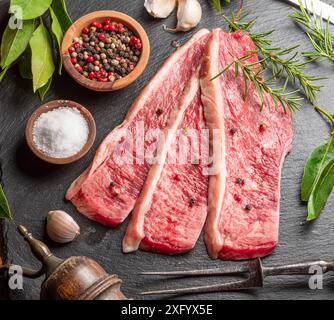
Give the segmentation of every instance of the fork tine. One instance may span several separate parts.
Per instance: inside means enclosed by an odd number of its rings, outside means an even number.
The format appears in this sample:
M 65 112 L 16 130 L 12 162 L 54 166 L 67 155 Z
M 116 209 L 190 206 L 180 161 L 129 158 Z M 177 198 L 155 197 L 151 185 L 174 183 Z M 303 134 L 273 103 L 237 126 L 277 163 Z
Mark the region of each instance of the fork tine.
M 139 293 L 142 295 L 163 295 L 186 294 L 207 293 L 224 291 L 239 290 L 252 288 L 251 287 L 250 283 L 248 278 L 247 280 L 244 280 L 215 285 L 199 286 L 195 287 L 183 288 L 170 289 L 164 290 L 150 291 Z
M 144 272 L 140 273 L 141 275 L 152 276 L 181 276 L 185 277 L 200 276 L 210 276 L 229 275 L 240 274 L 245 273 L 250 271 L 249 263 L 244 263 L 246 264 L 241 264 L 232 266 L 228 266 L 217 268 L 206 269 L 200 270 L 178 271 L 160 272 Z

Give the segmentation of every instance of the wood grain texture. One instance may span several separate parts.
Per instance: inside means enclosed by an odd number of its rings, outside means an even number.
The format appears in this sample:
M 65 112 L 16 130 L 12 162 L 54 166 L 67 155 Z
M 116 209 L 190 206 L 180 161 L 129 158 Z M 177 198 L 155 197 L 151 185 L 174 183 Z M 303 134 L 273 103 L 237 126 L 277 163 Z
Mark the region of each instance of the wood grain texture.
M 195 269 L 222 265 L 226 262 L 210 260 L 206 252 L 202 237 L 198 242 L 196 248 L 188 254 L 172 257 L 150 253 L 141 252 L 125 255 L 121 253 L 121 241 L 128 221 L 115 229 L 108 229 L 81 216 L 70 203 L 64 202 L 64 194 L 70 184 L 91 162 L 94 152 L 104 137 L 117 125 L 122 121 L 133 101 L 162 63 L 175 49 L 170 45 L 173 40 L 187 41 L 194 31 L 186 34 L 171 34 L 163 31 L 162 25 L 174 26 L 175 22 L 175 15 L 163 21 L 151 19 L 144 9 L 142 0 L 127 1 L 128 5 L 124 5 L 125 0 L 94 0 L 89 1 L 69 0 L 69 11 L 74 19 L 92 11 L 105 9 L 122 11 L 138 20 L 145 28 L 150 39 L 152 52 L 149 64 L 142 76 L 130 86 L 120 91 L 109 93 L 97 93 L 86 90 L 77 84 L 64 72 L 63 76 L 54 78 L 51 91 L 46 100 L 59 99 L 70 99 L 86 105 L 94 116 L 97 126 L 97 138 L 91 152 L 77 163 L 66 166 L 54 166 L 40 161 L 29 150 L 24 141 L 24 127 L 29 116 L 40 104 L 38 97 L 33 95 L 30 81 L 21 80 L 16 70 L 10 71 L 0 88 L 0 130 L 0 154 L 3 164 L 5 189 L 14 214 L 18 222 L 27 225 L 37 238 L 44 239 L 56 255 L 64 258 L 73 255 L 85 255 L 97 260 L 109 273 L 117 273 L 123 280 L 123 290 L 128 298 L 141 298 L 137 293 L 144 289 L 167 288 L 174 286 L 194 285 L 214 283 L 223 280 L 218 278 L 166 282 L 158 279 L 148 279 L 137 275 L 140 271 L 158 270 Z M 334 196 L 330 197 L 328 204 L 317 221 L 305 226 L 299 225 L 306 218 L 306 207 L 300 201 L 300 183 L 305 161 L 311 150 L 328 136 L 330 129 L 326 123 L 306 102 L 301 112 L 296 113 L 294 121 L 296 130 L 293 148 L 285 163 L 282 178 L 280 240 L 279 246 L 272 255 L 263 260 L 265 264 L 284 263 L 333 258 L 333 239 L 334 219 L 333 214 Z M 200 299 L 333 299 L 334 275 L 329 274 L 324 277 L 324 289 L 316 291 L 308 289 L 308 277 L 282 277 L 267 280 L 263 289 L 229 293 L 221 293 L 184 297 Z M 257 30 L 264 32 L 273 28 L 277 30 L 273 35 L 276 44 L 285 48 L 299 43 L 301 50 L 311 50 L 311 45 L 307 38 L 288 16 L 292 9 L 282 0 L 246 0 L 245 9 L 254 8 L 252 16 L 258 18 Z M 79 240 L 65 246 L 57 246 L 45 238 L 44 225 L 47 212 L 56 209 L 62 209 L 70 213 L 81 226 L 82 233 Z M 9 262 L 30 266 L 39 267 L 12 225 L 6 223 L 5 228 Z M 311 73 L 328 77 L 327 81 L 322 81 L 324 88 L 319 97 L 319 102 L 334 113 L 334 96 L 332 92 L 334 85 L 334 65 L 325 62 L 312 64 Z M 203 11 L 203 18 L 199 27 L 222 27 L 226 30 L 227 26 L 206 0 L 201 0 Z M 38 299 L 41 281 L 25 280 L 24 290 L 11 292 L 11 299 Z M 235 0 L 231 7 L 236 9 L 239 1 Z M 1 13 L 1 26 L 6 17 Z M 4 2 L 0 2 L 1 9 L 6 8 Z

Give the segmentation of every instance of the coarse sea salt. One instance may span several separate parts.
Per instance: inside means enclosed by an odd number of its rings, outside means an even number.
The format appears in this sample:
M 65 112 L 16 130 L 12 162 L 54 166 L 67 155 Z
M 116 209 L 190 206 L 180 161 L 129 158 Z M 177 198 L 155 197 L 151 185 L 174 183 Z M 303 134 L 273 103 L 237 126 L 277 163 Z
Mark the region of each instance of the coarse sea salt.
M 55 158 L 68 158 L 80 152 L 88 140 L 89 130 L 88 124 L 85 118 L 77 108 L 72 108 L 64 106 L 41 114 L 34 124 L 32 131 L 34 143 L 39 150 L 46 155 Z

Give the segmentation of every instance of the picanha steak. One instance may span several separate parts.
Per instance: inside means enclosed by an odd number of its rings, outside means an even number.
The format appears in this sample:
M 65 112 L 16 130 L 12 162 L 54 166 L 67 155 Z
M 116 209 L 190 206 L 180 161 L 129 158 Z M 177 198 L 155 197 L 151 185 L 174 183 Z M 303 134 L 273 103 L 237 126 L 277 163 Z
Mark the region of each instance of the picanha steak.
M 205 231 L 205 241 L 209 252 L 212 257 L 232 260 L 259 257 L 269 254 L 276 246 L 278 241 L 280 189 L 281 171 L 285 157 L 291 148 L 293 134 L 292 117 L 289 111 L 284 112 L 282 106 L 277 106 L 270 96 L 265 96 L 263 104 L 252 83 L 246 82 L 241 71 L 236 79 L 234 68 L 230 68 L 220 77 L 212 81 L 218 70 L 222 70 L 235 59 L 247 56 L 256 50 L 253 42 L 247 34 L 243 32 L 227 33 L 218 29 L 213 31 L 213 36 L 208 44 L 209 55 L 207 61 L 206 77 L 202 79 L 203 91 L 215 101 L 203 107 L 210 113 L 210 107 L 218 118 L 213 121 L 215 127 L 220 126 L 223 131 L 223 141 L 221 151 L 222 165 L 218 174 L 210 177 L 209 196 L 209 208 Z M 259 60 L 254 52 L 245 63 L 255 63 Z
M 167 60 L 134 103 L 123 123 L 111 132 L 101 144 L 90 167 L 72 184 L 66 195 L 85 216 L 108 225 L 117 226 L 133 211 L 123 242 L 123 252 L 132 252 L 139 248 L 169 254 L 186 252 L 194 247 L 204 225 L 204 238 L 210 257 L 236 260 L 265 256 L 276 247 L 278 240 L 280 189 L 281 172 L 284 160 L 292 145 L 293 129 L 291 113 L 275 103 L 268 94 L 261 98 L 250 81 L 246 81 L 241 71 L 236 75 L 234 66 L 228 69 L 219 77 L 214 77 L 236 59 L 248 56 L 244 63 L 250 63 L 260 70 L 255 45 L 247 33 L 241 31 L 230 33 L 217 29 L 212 32 L 201 30 Z M 194 143 L 189 132 L 196 132 L 198 142 L 204 136 L 208 137 L 207 149 L 201 144 L 195 164 L 192 155 Z M 179 159 L 180 155 L 189 160 L 182 162 L 171 162 L 175 157 Z M 186 139 L 191 140 L 187 148 L 180 147 Z
M 77 180 L 73 182 L 66 195 L 67 199 L 72 201 L 79 211 L 89 218 L 107 225 L 116 226 L 124 221 L 133 208 L 145 181 L 154 155 L 158 138 L 154 134 L 154 130 L 164 128 L 172 110 L 178 106 L 179 101 L 188 82 L 198 68 L 210 34 L 208 30 L 203 29 L 196 33 L 185 45 L 181 47 L 173 54 L 166 61 L 136 100 L 122 124 L 117 127 L 107 136 L 98 149 L 92 164 Z
M 123 252 L 129 252 L 137 250 L 139 246 L 145 250 L 169 254 L 175 254 L 188 251 L 194 247 L 203 227 L 207 213 L 207 207 L 208 177 L 205 173 L 205 167 L 207 163 L 207 157 L 202 154 L 206 152 L 199 142 L 205 127 L 199 80 L 199 72 L 196 72 L 190 80 L 180 101 L 178 110 L 171 113 L 170 121 L 165 134 L 165 144 L 160 156 L 160 161 L 151 167 L 143 189 L 132 214 L 123 243 Z M 173 154 L 168 158 L 170 149 Z M 184 154 L 187 158 L 183 159 Z

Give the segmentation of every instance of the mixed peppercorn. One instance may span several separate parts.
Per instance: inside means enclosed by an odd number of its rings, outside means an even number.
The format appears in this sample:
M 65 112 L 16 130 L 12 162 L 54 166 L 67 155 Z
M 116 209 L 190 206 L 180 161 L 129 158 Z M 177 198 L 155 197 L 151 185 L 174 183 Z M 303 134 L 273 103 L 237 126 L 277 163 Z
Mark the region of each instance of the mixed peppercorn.
M 95 21 L 88 27 L 83 28 L 81 35 L 73 39 L 73 44 L 67 49 L 71 57 L 71 61 L 77 71 L 90 80 L 104 82 L 113 82 L 124 77 L 133 71 L 137 64 L 140 58 L 142 45 L 141 40 L 128 28 L 122 24 L 108 19 L 102 23 Z

